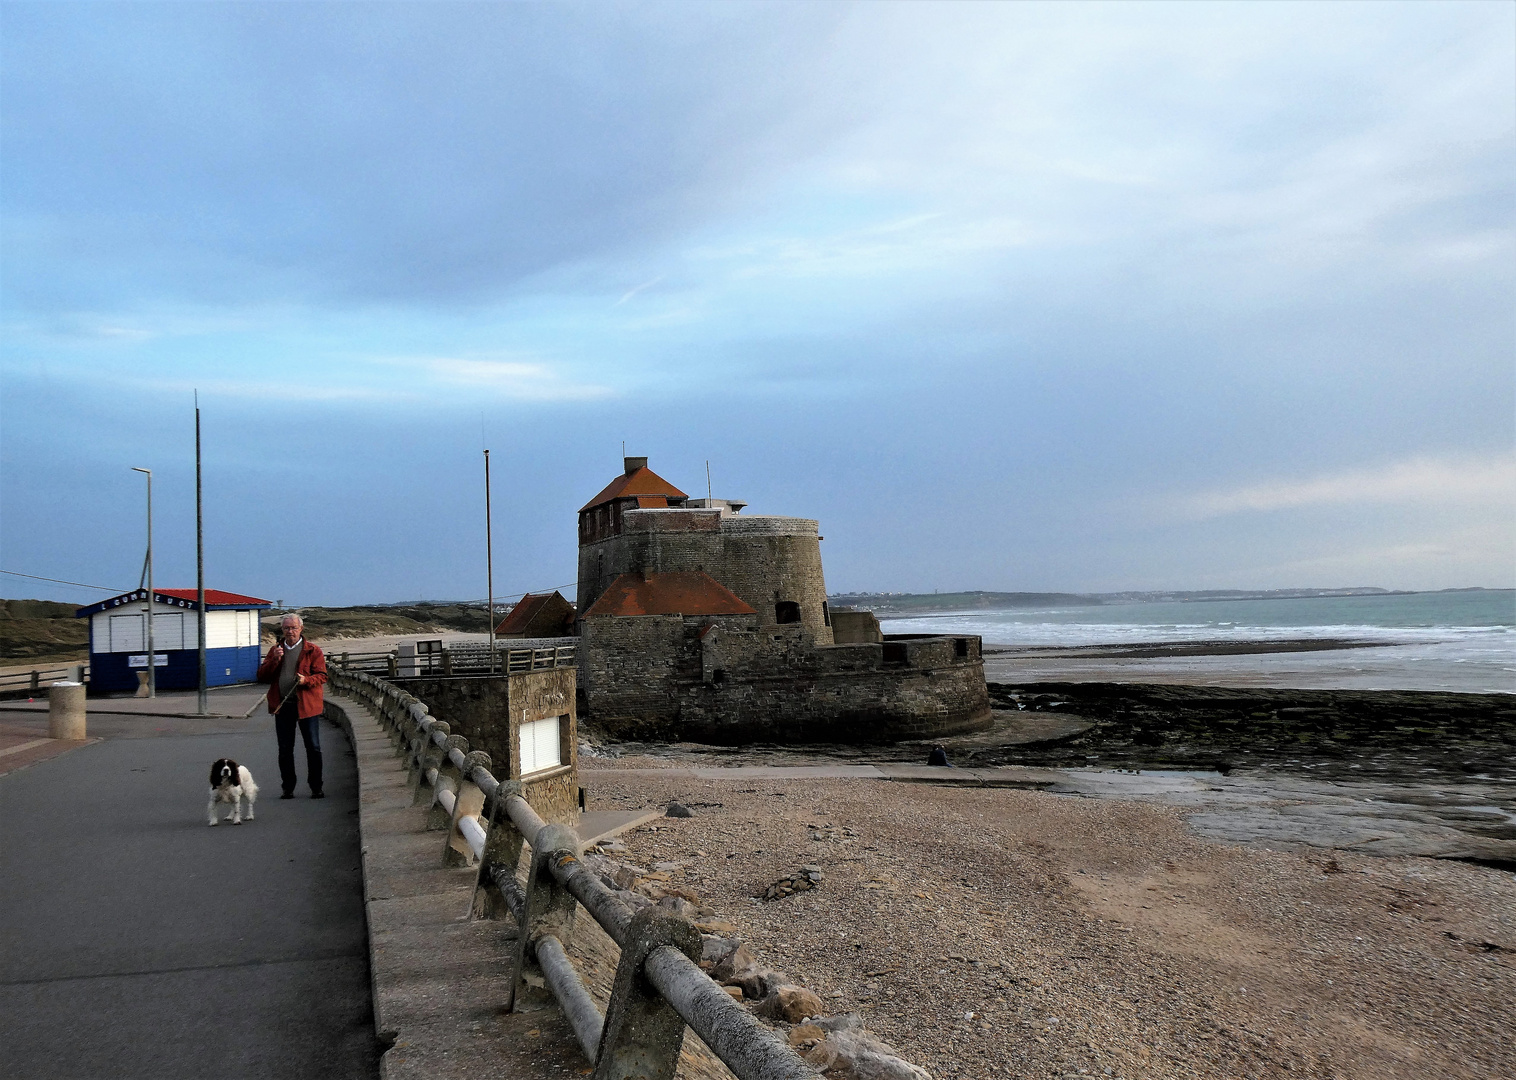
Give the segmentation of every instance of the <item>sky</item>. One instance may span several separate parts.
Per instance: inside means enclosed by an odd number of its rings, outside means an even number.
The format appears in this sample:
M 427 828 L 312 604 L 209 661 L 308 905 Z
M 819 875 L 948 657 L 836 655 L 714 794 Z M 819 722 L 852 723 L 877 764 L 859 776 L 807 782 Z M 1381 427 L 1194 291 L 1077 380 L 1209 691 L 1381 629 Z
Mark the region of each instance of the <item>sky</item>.
M 207 585 L 302 605 L 484 598 L 486 590 L 483 456 L 491 450 L 495 593 L 573 587 L 577 509 L 620 471 L 623 449 L 690 494 L 745 499 L 753 511 L 819 519 L 830 591 L 1516 586 L 1516 6 L 1506 3 L 861 4 L 8 4 L 0 5 L 0 569 L 123 590 L 137 586 L 145 544 L 145 468 L 154 469 L 155 580 L 162 587 L 194 587 L 194 394 L 202 408 Z M 2 594 L 88 602 L 107 593 L 5 575 Z

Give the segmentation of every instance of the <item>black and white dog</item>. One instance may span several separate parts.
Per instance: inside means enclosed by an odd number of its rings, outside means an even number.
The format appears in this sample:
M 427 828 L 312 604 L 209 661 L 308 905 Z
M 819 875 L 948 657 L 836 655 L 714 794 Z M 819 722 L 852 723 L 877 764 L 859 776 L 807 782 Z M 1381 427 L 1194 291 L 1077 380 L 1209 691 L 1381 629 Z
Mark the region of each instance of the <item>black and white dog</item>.
M 232 813 L 226 818 L 234 825 L 242 822 L 241 801 L 245 799 L 247 805 L 246 816 L 249 821 L 254 820 L 254 804 L 259 791 L 248 769 L 232 760 L 224 758 L 216 761 L 211 767 L 209 797 L 207 809 L 208 825 L 213 826 L 219 824 L 215 809 L 219 802 L 231 803 Z

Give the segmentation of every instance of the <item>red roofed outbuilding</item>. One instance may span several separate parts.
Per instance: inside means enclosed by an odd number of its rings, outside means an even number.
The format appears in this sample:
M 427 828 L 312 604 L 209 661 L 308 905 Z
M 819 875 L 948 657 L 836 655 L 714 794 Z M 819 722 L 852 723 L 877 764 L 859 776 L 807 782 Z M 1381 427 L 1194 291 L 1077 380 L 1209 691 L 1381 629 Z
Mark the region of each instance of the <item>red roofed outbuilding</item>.
M 525 594 L 495 630 L 496 637 L 518 639 L 568 636 L 573 634 L 574 608 L 558 591 L 547 594 Z

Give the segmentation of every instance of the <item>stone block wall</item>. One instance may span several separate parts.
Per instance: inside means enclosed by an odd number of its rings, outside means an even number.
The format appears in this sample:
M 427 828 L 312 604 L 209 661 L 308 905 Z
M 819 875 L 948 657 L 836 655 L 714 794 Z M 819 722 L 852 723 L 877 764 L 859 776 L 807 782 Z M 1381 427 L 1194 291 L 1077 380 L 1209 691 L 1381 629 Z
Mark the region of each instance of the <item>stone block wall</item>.
M 782 601 L 799 605 L 799 625 L 810 639 L 823 645 L 832 643 L 817 523 L 810 519 L 725 514 L 719 510 L 631 510 L 624 515 L 622 534 L 580 546 L 578 610 L 584 613 L 619 574 L 629 572 L 704 571 L 756 609 L 760 626 L 779 625 L 777 606 Z
M 474 675 L 426 676 L 391 680 L 425 702 L 432 715 L 448 723 L 452 731 L 468 740 L 470 748 L 487 752 L 492 760 L 491 771 L 499 780 L 522 780 L 524 798 L 547 822 L 576 825 L 578 817 L 576 670 L 570 666 L 513 675 Z M 559 716 L 559 767 L 525 777 L 520 774 L 519 733 L 522 723 Z
M 728 680 L 721 684 L 703 684 L 682 700 L 678 726 L 681 739 L 730 745 L 759 741 L 865 744 L 929 738 L 989 729 L 992 721 L 982 662 L 934 669 L 891 669 Z
M 872 611 L 834 610 L 830 613 L 832 626 L 834 644 L 881 643 L 883 638 L 878 619 Z
M 685 738 L 730 745 L 758 741 L 813 742 L 872 742 L 931 737 L 988 728 L 991 714 L 977 637 L 912 638 L 907 641 L 816 646 L 795 626 L 759 627 L 751 617 L 666 617 L 589 618 L 580 653 L 588 714 L 599 729 L 618 737 Z

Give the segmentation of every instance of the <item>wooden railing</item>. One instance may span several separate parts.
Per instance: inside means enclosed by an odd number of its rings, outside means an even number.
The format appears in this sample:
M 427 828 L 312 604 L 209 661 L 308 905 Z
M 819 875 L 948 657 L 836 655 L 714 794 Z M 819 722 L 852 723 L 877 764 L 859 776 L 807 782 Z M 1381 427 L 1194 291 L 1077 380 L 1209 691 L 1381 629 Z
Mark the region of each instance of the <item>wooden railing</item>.
M 84 681 L 88 674 L 88 664 L 77 663 L 70 665 L 52 668 L 36 668 L 29 671 L 19 671 L 0 675 L 0 697 L 11 698 L 22 696 L 34 696 L 42 692 L 54 681 Z

